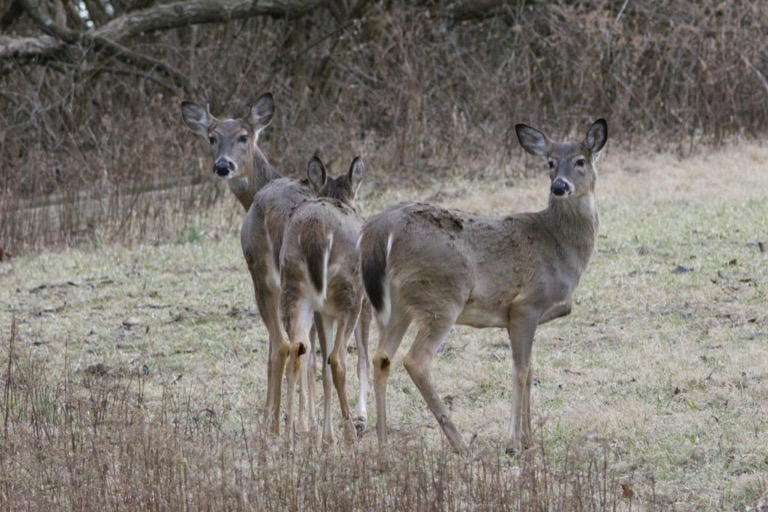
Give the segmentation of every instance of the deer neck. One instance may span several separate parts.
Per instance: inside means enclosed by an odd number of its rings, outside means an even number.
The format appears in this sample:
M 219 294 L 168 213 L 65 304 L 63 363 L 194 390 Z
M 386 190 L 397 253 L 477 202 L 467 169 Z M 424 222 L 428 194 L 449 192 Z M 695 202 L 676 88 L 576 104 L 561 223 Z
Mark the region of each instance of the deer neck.
M 251 167 L 245 171 L 242 175 L 230 178 L 227 182 L 230 189 L 247 212 L 252 204 L 255 194 L 271 181 L 281 177 L 280 173 L 273 169 L 261 151 L 256 147 L 254 150 L 254 154 Z
M 552 233 L 557 239 L 561 246 L 571 249 L 578 260 L 582 262 L 585 268 L 593 252 L 596 242 L 599 223 L 599 218 L 593 193 L 578 198 L 563 200 L 557 200 L 554 196 L 550 196 L 548 208 L 543 212 Z

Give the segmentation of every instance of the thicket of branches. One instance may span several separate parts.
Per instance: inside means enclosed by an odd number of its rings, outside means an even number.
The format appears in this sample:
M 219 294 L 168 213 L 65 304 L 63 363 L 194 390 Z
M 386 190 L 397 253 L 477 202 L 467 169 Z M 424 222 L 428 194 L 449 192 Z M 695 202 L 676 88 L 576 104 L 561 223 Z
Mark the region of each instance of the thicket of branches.
M 342 163 L 362 153 L 374 183 L 464 175 L 496 179 L 522 170 L 511 128 L 518 121 L 540 126 L 556 137 L 569 134 L 601 115 L 609 120 L 613 143 L 689 151 L 701 143 L 718 143 L 734 135 L 756 136 L 768 127 L 768 3 L 761 0 L 722 2 L 718 0 L 561 0 L 557 2 L 482 0 L 404 2 L 400 0 L 202 0 L 164 4 L 149 0 L 48 0 L 0 0 L 0 246 L 17 253 L 42 244 L 56 244 L 101 235 L 122 239 L 144 231 L 146 219 L 160 219 L 168 209 L 182 212 L 207 206 L 215 197 L 212 186 L 180 189 L 162 199 L 142 202 L 140 190 L 198 182 L 209 174 L 207 155 L 180 121 L 179 104 L 185 98 L 207 103 L 215 115 L 241 115 L 249 103 L 265 91 L 274 92 L 279 112 L 262 142 L 266 155 L 286 174 L 297 176 L 314 150 Z

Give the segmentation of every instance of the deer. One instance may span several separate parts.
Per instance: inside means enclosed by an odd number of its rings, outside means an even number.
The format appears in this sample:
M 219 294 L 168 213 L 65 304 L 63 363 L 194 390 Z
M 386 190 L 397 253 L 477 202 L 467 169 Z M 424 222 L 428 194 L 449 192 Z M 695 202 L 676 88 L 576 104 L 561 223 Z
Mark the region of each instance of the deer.
M 280 255 L 281 283 L 281 314 L 290 344 L 287 372 L 288 382 L 287 422 L 286 429 L 291 443 L 295 432 L 293 405 L 296 383 L 307 367 L 304 356 L 310 348 L 309 335 L 314 312 L 321 344 L 324 402 L 322 439 L 324 446 L 335 445 L 335 436 L 331 419 L 332 385 L 336 388 L 344 424 L 344 437 L 349 444 L 354 440 L 356 431 L 346 393 L 346 351 L 347 345 L 358 323 L 364 298 L 357 243 L 364 222 L 353 204 L 365 171 L 363 162 L 358 156 L 353 160 L 348 172 L 337 178 L 329 178 L 321 160 L 315 155 L 308 163 L 307 172 L 309 184 L 318 197 L 299 204 L 286 225 Z M 361 377 L 361 394 L 358 398 L 357 421 L 365 421 L 365 395 L 366 379 Z M 367 346 L 362 346 L 358 336 L 358 361 L 367 360 Z M 333 331 L 334 323 L 336 327 L 335 337 Z
M 259 135 L 270 123 L 276 110 L 272 93 L 265 93 L 254 102 L 244 117 L 239 119 L 216 119 L 208 110 L 193 102 L 185 101 L 181 104 L 182 119 L 191 130 L 209 142 L 213 161 L 213 173 L 227 181 L 228 187 L 246 211 L 240 232 L 241 248 L 252 279 L 257 308 L 268 332 L 269 346 L 265 415 L 272 434 L 278 435 L 282 390 L 283 373 L 289 353 L 289 344 L 282 328 L 279 311 L 281 284 L 279 261 L 284 229 L 291 214 L 298 204 L 312 197 L 313 193 L 307 183 L 296 179 L 284 177 L 270 165 L 258 146 Z M 312 384 L 314 380 L 309 379 L 309 414 L 313 415 L 314 408 Z
M 416 202 L 398 204 L 374 216 L 364 225 L 359 245 L 364 286 L 381 334 L 373 360 L 377 439 L 380 447 L 387 446 L 386 386 L 394 356 L 411 322 L 416 326 L 415 339 L 401 361 L 455 452 L 468 452 L 468 447 L 435 388 L 431 373 L 435 355 L 454 324 L 485 328 L 506 328 L 512 353 L 512 385 L 511 416 L 506 443 L 509 454 L 532 446 L 531 414 L 532 348 L 536 326 L 570 314 L 573 294 L 594 252 L 599 223 L 594 194 L 596 178 L 595 164 L 608 137 L 607 122 L 599 118 L 589 128 L 583 141 L 555 143 L 537 129 L 518 123 L 515 128 L 520 145 L 530 154 L 544 159 L 549 167 L 550 191 L 546 210 L 498 216 L 484 216 Z

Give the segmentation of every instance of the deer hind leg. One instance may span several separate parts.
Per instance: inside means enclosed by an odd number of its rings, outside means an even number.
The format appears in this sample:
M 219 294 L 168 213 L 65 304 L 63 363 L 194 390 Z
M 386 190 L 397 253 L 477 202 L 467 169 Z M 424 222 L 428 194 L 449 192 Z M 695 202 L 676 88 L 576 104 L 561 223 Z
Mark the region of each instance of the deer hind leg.
M 296 384 L 300 379 L 302 371 L 302 367 L 306 365 L 306 344 L 299 342 L 290 343 L 287 371 L 287 393 L 286 416 L 286 433 L 289 446 L 293 446 L 293 442 L 296 432 L 296 428 L 294 410 L 294 399 L 296 392 Z
M 377 419 L 376 424 L 377 436 L 380 447 L 386 446 L 387 442 L 386 397 L 387 382 L 394 356 L 412 319 L 403 312 L 398 310 L 393 310 L 386 326 L 378 320 L 380 336 L 379 344 L 373 359 L 374 385 Z
M 298 414 L 300 423 L 304 425 L 308 422 L 310 428 L 314 429 L 317 425 L 315 394 L 316 357 L 315 355 L 317 331 L 315 320 L 310 327 L 308 338 L 308 348 L 306 356 L 306 364 L 303 364 L 301 374 L 299 386 L 299 393 L 300 397 Z
M 329 446 L 335 444 L 335 435 L 333 427 L 331 412 L 332 408 L 332 378 L 329 365 L 329 357 L 333 347 L 331 344 L 334 340 L 333 335 L 333 319 L 330 317 L 323 317 L 316 314 L 316 324 L 318 328 L 318 337 L 320 341 L 321 350 L 322 368 L 323 393 L 324 397 L 323 412 L 323 424 L 322 441 L 324 446 Z
M 346 390 L 346 351 L 349 340 L 351 338 L 356 325 L 357 313 L 341 314 L 338 322 L 334 346 L 329 358 L 329 363 L 331 370 L 334 384 L 339 400 L 344 428 L 344 433 L 345 441 L 349 443 L 353 443 L 356 437 L 356 430 L 353 421 Z
M 273 434 L 278 435 L 280 427 L 281 388 L 283 372 L 289 351 L 289 346 L 280 323 L 279 312 L 279 298 L 278 293 L 271 289 L 252 271 L 257 305 L 261 317 L 268 331 L 269 343 L 268 377 L 267 388 L 267 395 L 265 411 L 265 417 L 269 428 Z
M 513 387 L 511 410 L 511 419 L 508 434 L 508 444 L 507 451 L 512 452 L 531 446 L 533 441 L 532 436 L 530 406 L 530 399 L 532 377 L 531 352 L 534 334 L 538 323 L 538 315 L 532 314 L 520 314 L 512 316 L 508 327 L 513 359 L 512 369 Z
M 291 446 L 294 438 L 296 424 L 294 412 L 294 403 L 296 392 L 296 387 L 305 372 L 308 348 L 308 337 L 312 319 L 311 306 L 307 300 L 302 300 L 301 295 L 297 294 L 290 286 L 286 286 L 283 291 L 283 303 L 284 321 L 289 333 L 290 344 L 287 371 L 288 388 L 287 393 L 286 418 L 286 428 L 289 442 Z
M 357 367 L 358 383 L 359 384 L 358 397 L 354 421 L 356 430 L 360 433 L 366 429 L 367 412 L 368 372 L 369 333 L 372 312 L 370 303 L 364 299 L 355 331 L 355 337 L 358 355 Z
M 310 332 L 309 341 L 309 352 L 307 362 L 307 367 L 305 372 L 307 401 L 308 405 L 308 417 L 310 424 L 313 428 L 317 428 L 315 382 L 317 371 L 317 363 L 316 350 L 318 346 L 317 340 L 319 335 L 317 324 L 317 319 L 319 315 L 315 312 L 314 318 Z
M 420 322 L 419 328 L 412 347 L 403 359 L 403 363 L 411 378 L 416 385 L 430 410 L 434 415 L 454 450 L 460 453 L 466 452 L 468 448 L 459 431 L 451 419 L 448 411 L 438 393 L 434 385 L 431 374 L 434 355 L 454 324 L 459 313 L 438 317 L 432 316 Z

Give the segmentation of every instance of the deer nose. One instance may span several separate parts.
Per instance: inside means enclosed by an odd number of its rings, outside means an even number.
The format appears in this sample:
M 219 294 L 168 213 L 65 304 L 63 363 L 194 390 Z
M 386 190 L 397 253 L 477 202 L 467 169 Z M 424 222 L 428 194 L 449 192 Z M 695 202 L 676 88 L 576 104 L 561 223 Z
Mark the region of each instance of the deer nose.
M 552 182 L 551 187 L 551 192 L 556 196 L 560 197 L 566 195 L 570 191 L 570 187 L 567 181 L 561 178 L 557 178 Z
M 224 158 L 219 158 L 214 164 L 213 170 L 217 175 L 221 177 L 225 177 L 234 172 L 234 165 L 232 161 L 228 159 Z

